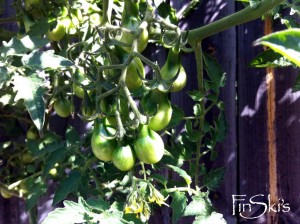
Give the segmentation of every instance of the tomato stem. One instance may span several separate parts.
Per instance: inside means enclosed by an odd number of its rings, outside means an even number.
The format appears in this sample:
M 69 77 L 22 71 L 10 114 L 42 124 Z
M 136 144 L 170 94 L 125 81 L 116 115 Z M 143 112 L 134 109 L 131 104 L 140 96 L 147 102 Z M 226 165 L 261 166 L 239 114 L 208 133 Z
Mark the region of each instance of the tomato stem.
M 196 44 L 197 44 L 197 42 L 202 40 L 207 37 L 211 36 L 215 34 L 228 29 L 231 27 L 245 23 L 258 18 L 262 16 L 268 12 L 268 11 L 284 2 L 284 0 L 263 0 L 265 1 L 261 1 L 259 5 L 255 8 L 249 6 L 244 9 L 237 12 L 221 19 L 204 26 L 189 31 L 188 39 L 188 43 L 192 45 L 192 46 Z
M 205 113 L 205 103 L 203 98 L 200 102 L 201 112 L 199 119 L 198 131 L 200 132 L 200 138 L 198 142 L 197 141 L 196 158 L 195 177 L 195 186 L 197 187 L 199 183 L 199 166 L 201 155 L 201 149 L 203 134 L 203 129 Z M 195 55 L 197 71 L 198 90 L 203 94 L 204 94 L 204 84 L 203 65 L 203 55 L 202 50 L 201 41 L 199 41 L 196 46 L 194 50 L 195 51 Z

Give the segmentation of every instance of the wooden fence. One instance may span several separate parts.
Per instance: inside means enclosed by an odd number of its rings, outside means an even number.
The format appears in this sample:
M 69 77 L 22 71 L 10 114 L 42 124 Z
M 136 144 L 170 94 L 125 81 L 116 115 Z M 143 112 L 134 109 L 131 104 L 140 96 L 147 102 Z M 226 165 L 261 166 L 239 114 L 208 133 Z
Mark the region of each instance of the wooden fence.
M 225 179 L 217 191 L 212 193 L 212 201 L 224 216 L 229 224 L 239 223 L 264 224 L 300 224 L 300 102 L 299 93 L 292 93 L 291 89 L 298 73 L 297 69 L 291 68 L 271 70 L 248 68 L 248 62 L 261 51 L 262 47 L 253 47 L 252 42 L 270 30 L 269 21 L 258 20 L 223 32 L 204 41 L 204 49 L 214 53 L 227 75 L 227 85 L 222 91 L 222 97 L 226 106 L 226 115 L 229 129 L 226 141 L 218 146 L 219 157 L 213 166 L 222 166 L 226 167 Z M 187 28 L 194 28 L 209 23 L 241 9 L 241 4 L 234 1 L 220 0 L 208 0 L 203 2 L 201 7 L 192 13 L 180 26 Z M 270 195 L 271 204 L 278 203 L 278 199 L 283 199 L 285 203 L 289 203 L 290 211 L 286 212 L 282 211 L 277 213 L 264 210 L 264 206 L 253 206 L 252 212 L 246 212 L 241 214 L 248 217 L 261 216 L 253 220 L 241 218 L 239 214 L 233 215 L 232 195 L 245 195 L 246 202 L 250 197 L 261 194 L 265 196 L 257 196 L 255 200 L 261 202 L 268 203 L 268 195 Z M 25 214 L 23 212 L 23 202 L 17 199 L 7 200 L 0 198 L 0 223 L 10 224 L 27 223 Z M 186 90 L 196 89 L 195 63 L 193 55 L 184 55 L 183 63 L 189 75 Z M 172 101 L 191 112 L 191 102 L 186 94 L 172 94 Z M 162 212 L 151 219 L 151 223 L 159 223 L 166 224 L 170 223 L 170 217 Z M 42 214 L 49 209 L 49 201 L 46 197 L 39 210 Z M 174 8 L 178 8 L 189 1 L 173 1 Z M 278 29 L 282 28 L 280 23 L 276 22 L 272 29 Z M 180 223 L 191 223 L 191 219 L 185 219 Z M 7 6 L 7 11 L 11 10 Z M 7 4 L 12 1 L 6 1 Z

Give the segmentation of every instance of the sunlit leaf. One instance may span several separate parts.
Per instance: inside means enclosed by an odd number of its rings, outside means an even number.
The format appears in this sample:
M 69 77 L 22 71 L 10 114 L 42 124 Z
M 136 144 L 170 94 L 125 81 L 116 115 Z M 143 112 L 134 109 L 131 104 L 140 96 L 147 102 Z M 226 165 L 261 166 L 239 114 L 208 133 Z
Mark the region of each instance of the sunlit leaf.
M 7 68 L 3 67 L 0 67 L 0 88 L 2 88 L 3 84 L 9 80 L 10 76 L 9 76 Z
M 46 45 L 49 41 L 46 39 L 35 37 L 26 36 L 19 40 L 17 37 L 12 38 L 9 42 L 2 42 L 3 46 L 1 48 L 0 46 L 1 57 L 5 57 L 15 55 L 21 55 L 24 53 L 30 52 L 30 51 L 38 49 Z
M 28 55 L 23 55 L 22 60 L 23 65 L 28 67 L 33 70 L 55 70 L 72 66 L 73 64 L 71 61 L 61 56 L 57 55 L 54 54 L 54 51 L 47 51 L 43 52 L 33 51 Z
M 186 171 L 178 167 L 171 165 L 166 165 L 170 168 L 175 172 L 179 174 L 183 179 L 184 177 L 184 179 L 189 186 L 192 182 L 192 179 L 190 175 L 188 175 Z
M 273 33 L 263 37 L 255 41 L 254 45 L 263 45 L 268 47 L 282 55 L 289 60 L 294 63 L 298 66 L 300 66 L 300 29 L 293 28 L 295 29 L 290 29 Z
M 248 66 L 260 68 L 273 67 L 283 67 L 292 65 L 293 64 L 280 54 L 270 49 L 265 51 L 264 51 L 253 59 Z
M 31 75 L 26 77 L 18 75 L 14 76 L 13 81 L 14 87 L 14 91 L 18 93 L 17 94 L 15 98 L 15 101 L 22 99 L 24 100 L 24 104 L 26 107 L 29 113 L 32 120 L 39 131 L 41 131 L 43 127 L 45 114 L 45 103 L 43 97 L 44 91 L 45 93 L 45 88 L 43 87 L 44 81 L 44 80 L 38 77 L 36 73 L 32 73 Z

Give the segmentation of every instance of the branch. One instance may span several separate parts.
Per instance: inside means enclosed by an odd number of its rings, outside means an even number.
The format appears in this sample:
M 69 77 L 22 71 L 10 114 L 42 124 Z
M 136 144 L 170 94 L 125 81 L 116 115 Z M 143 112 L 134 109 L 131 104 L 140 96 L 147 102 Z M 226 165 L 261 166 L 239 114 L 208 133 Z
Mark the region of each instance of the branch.
M 189 31 L 188 39 L 188 43 L 194 46 L 197 42 L 202 40 L 207 37 L 211 36 L 215 34 L 228 29 L 231 27 L 245 23 L 256 19 L 262 16 L 275 7 L 281 4 L 284 0 L 265 0 L 260 3 L 260 5 L 255 8 L 251 8 L 250 6 L 240 11 L 230 15 L 226 17 L 204 26 L 199 28 L 194 29 Z

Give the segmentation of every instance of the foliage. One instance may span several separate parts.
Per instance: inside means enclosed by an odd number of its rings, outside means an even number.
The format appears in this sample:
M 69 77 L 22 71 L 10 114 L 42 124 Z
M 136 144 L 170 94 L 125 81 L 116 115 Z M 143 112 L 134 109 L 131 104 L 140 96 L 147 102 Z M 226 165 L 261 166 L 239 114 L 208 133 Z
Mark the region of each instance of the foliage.
M 221 214 L 214 212 L 208 193 L 218 187 L 224 176 L 225 168 L 209 169 L 204 156 L 208 154 L 213 162 L 217 157 L 216 145 L 225 139 L 227 128 L 223 102 L 219 98 L 221 88 L 225 86 L 225 74 L 214 58 L 201 50 L 201 42 L 203 38 L 240 23 L 239 17 L 234 23 L 214 23 L 189 31 L 181 31 L 178 25 L 202 1 L 192 1 L 185 7 L 180 15 L 166 1 L 134 0 L 76 0 L 70 1 L 16 0 L 14 5 L 19 29 L 17 33 L 6 32 L 9 36 L 1 36 L 0 59 L 0 134 L 5 137 L 0 143 L 0 187 L 2 195 L 26 198 L 26 210 L 34 214 L 38 201 L 47 191 L 48 182 L 57 182 L 52 205 L 57 206 L 62 200 L 64 206 L 49 213 L 43 224 L 60 223 L 115 223 L 146 223 L 157 208 L 167 205 L 172 213 L 172 222 L 177 223 L 183 216 L 195 216 L 195 223 L 226 223 Z M 264 52 L 250 63 L 255 67 L 299 65 L 298 51 L 299 29 L 291 29 L 260 38 L 256 43 L 268 46 L 272 49 Z M 281 5 L 281 0 L 251 0 L 244 12 L 237 15 L 244 21 L 261 17 L 271 8 L 275 18 L 282 18 L 290 29 L 294 24 L 291 19 L 282 16 L 281 10 L 290 7 L 292 14 L 299 14 L 298 1 Z M 192 74 L 187 74 L 181 62 L 181 55 L 194 52 L 197 71 L 198 89 L 186 92 L 193 102 L 193 114 L 186 116 L 182 108 L 171 103 L 169 95 L 185 93 L 185 86 Z M 50 124 L 54 116 L 60 116 L 62 121 L 76 117 L 93 124 L 92 128 L 81 136 L 74 127 L 68 126 L 62 136 L 55 133 Z M 164 65 L 160 66 L 142 52 L 147 47 L 167 49 L 168 53 Z M 164 169 L 171 171 L 177 178 L 161 175 Z M 145 67 L 151 68 L 149 72 L 145 74 Z M 178 131 L 182 124 L 185 130 Z M 0 19 L 0 23 L 8 21 Z

